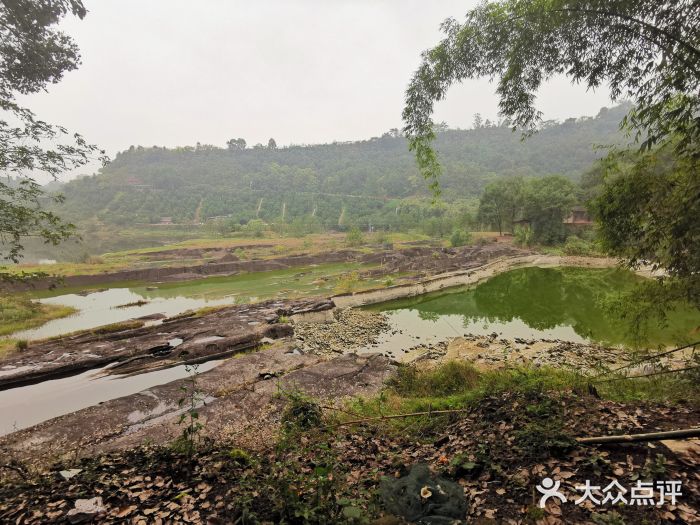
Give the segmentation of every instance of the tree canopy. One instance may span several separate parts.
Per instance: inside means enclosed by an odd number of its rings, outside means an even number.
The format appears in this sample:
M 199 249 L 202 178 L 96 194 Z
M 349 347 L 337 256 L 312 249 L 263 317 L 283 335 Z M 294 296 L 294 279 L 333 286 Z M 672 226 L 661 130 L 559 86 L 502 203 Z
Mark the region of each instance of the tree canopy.
M 442 25 L 446 37 L 426 53 L 406 92 L 405 131 L 421 171 L 435 190 L 439 190 L 440 162 L 432 146 L 435 134 L 431 116 L 435 102 L 444 98 L 450 85 L 468 78 L 486 77 L 497 82 L 500 114 L 527 137 L 540 129 L 542 116 L 536 107 L 536 95 L 543 82 L 560 73 L 592 89 L 607 84 L 614 99 L 626 98 L 635 105 L 620 123 L 636 145 L 628 150 L 617 148 L 598 167 L 598 187 L 591 204 L 600 224 L 601 237 L 610 254 L 622 257 L 631 268 L 647 263 L 666 271 L 666 277 L 647 287 L 645 301 L 630 301 L 659 309 L 682 297 L 700 306 L 700 243 L 698 214 L 700 141 L 700 7 L 697 0 L 505 0 L 486 2 L 469 12 L 462 24 L 451 18 Z
M 452 84 L 470 78 L 485 77 L 496 81 L 500 112 L 512 125 L 528 134 L 537 130 L 541 122 L 541 114 L 536 107 L 536 94 L 542 83 L 557 74 L 567 75 L 574 83 L 583 83 L 593 89 L 607 83 L 614 99 L 629 98 L 636 106 L 627 119 L 645 150 L 673 136 L 678 137 L 675 146 L 677 152 L 697 156 L 700 136 L 700 11 L 696 0 L 681 0 L 669 2 L 661 0 L 505 0 L 497 2 L 485 2 L 468 13 L 463 24 L 449 18 L 441 25 L 446 37 L 435 47 L 427 51 L 406 92 L 406 105 L 404 110 L 405 130 L 422 172 L 437 191 L 440 165 L 431 144 L 434 134 L 431 116 L 435 102 L 443 99 Z
M 22 238 L 35 236 L 55 244 L 71 235 L 73 227 L 43 207 L 44 192 L 34 177 L 38 171 L 55 178 L 58 174 L 85 164 L 95 155 L 101 154 L 97 147 L 87 143 L 82 136 L 38 119 L 33 112 L 17 103 L 16 97 L 38 92 L 61 80 L 64 74 L 78 67 L 80 60 L 77 46 L 70 37 L 56 28 L 60 20 L 70 14 L 82 19 L 87 12 L 80 0 L 13 0 L 0 3 L 0 140 L 0 170 L 6 177 L 6 182 L 0 182 L 0 257 L 16 261 L 22 256 Z M 61 196 L 53 196 L 54 201 L 61 201 Z
M 235 149 L 211 146 L 173 148 L 151 147 L 133 147 L 119 154 L 96 176 L 78 178 L 63 186 L 66 202 L 53 209 L 77 224 L 96 220 L 105 224 L 157 223 L 164 217 L 171 217 L 177 224 L 226 217 L 225 222 L 244 223 L 257 217 L 269 223 L 280 221 L 284 206 L 286 222 L 313 216 L 325 228 L 337 228 L 342 210 L 347 223 L 396 230 L 411 228 L 423 223 L 432 233 L 450 235 L 454 225 L 439 223 L 449 210 L 431 205 L 431 198 L 408 150 L 406 139 L 393 129 L 382 136 L 359 142 L 299 146 Z M 524 143 L 506 127 L 493 125 L 471 130 L 448 130 L 440 133 L 437 142 L 442 153 L 445 170 L 442 183 L 449 191 L 448 205 L 461 217 L 462 200 L 472 202 L 472 213 L 484 187 L 496 177 L 513 178 L 561 174 L 574 181 L 603 153 L 592 148 L 595 143 L 621 141 L 617 123 L 627 111 L 626 107 L 602 108 L 597 117 L 582 117 L 561 123 L 547 122 L 538 136 Z
M 567 237 L 563 222 L 577 202 L 576 187 L 572 181 L 560 175 L 522 179 L 518 177 L 510 179 L 499 178 L 487 185 L 480 200 L 478 218 L 481 223 L 495 225 L 501 234 L 505 228 L 513 232 L 514 224 L 517 220 L 526 220 L 533 233 L 533 240 L 545 244 L 553 244 L 562 241 Z

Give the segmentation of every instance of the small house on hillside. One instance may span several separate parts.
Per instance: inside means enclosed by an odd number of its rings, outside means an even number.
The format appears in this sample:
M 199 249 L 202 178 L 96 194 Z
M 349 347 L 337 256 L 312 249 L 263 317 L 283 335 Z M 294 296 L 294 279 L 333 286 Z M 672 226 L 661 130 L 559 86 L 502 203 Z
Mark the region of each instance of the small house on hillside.
M 588 212 L 585 207 L 579 206 L 575 206 L 572 210 L 571 214 L 563 220 L 563 223 L 568 226 L 575 227 L 584 227 L 592 225 L 593 223 Z

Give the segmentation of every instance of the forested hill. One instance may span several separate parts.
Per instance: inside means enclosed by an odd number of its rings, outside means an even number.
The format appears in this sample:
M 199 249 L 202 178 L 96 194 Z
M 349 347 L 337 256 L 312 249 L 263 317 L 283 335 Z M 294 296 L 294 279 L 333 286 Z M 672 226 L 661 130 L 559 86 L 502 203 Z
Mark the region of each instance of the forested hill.
M 258 147 L 241 150 L 202 145 L 175 149 L 134 147 L 121 153 L 98 174 L 73 181 L 62 187 L 67 200 L 59 211 L 69 219 L 80 222 L 97 219 L 106 223 L 123 224 L 133 222 L 156 223 L 169 216 L 175 222 L 203 222 L 210 218 L 226 216 L 232 221 L 243 223 L 256 217 L 266 221 L 289 221 L 299 217 L 313 217 L 325 227 L 371 221 L 378 226 L 390 226 L 398 220 L 400 208 L 416 202 L 415 197 L 427 196 L 426 184 L 419 176 L 412 156 L 403 137 L 388 133 L 381 137 L 359 142 L 278 148 Z M 627 107 L 603 108 L 596 117 L 575 119 L 545 125 L 539 133 L 524 142 L 507 127 L 485 126 L 471 130 L 448 130 L 438 134 L 437 147 L 445 170 L 441 181 L 444 197 L 447 201 L 478 196 L 485 184 L 497 176 L 563 174 L 576 179 L 601 153 L 593 146 L 620 141 L 618 125 Z

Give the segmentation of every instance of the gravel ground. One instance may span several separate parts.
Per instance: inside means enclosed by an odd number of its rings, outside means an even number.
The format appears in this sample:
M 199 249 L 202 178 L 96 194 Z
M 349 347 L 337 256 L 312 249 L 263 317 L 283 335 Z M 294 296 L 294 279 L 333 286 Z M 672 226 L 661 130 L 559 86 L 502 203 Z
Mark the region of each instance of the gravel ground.
M 334 311 L 334 321 L 327 323 L 301 322 L 295 324 L 294 330 L 297 343 L 305 352 L 317 354 L 345 353 L 349 351 L 376 343 L 378 335 L 389 328 L 386 316 L 380 313 L 371 312 L 355 309 L 347 309 Z

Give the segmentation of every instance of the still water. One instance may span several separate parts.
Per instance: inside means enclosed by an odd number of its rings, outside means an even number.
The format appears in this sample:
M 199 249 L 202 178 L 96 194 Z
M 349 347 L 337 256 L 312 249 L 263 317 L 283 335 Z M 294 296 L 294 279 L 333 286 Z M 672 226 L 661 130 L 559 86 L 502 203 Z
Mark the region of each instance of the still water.
M 330 295 L 343 275 L 360 267 L 360 263 L 334 263 L 263 272 L 249 273 L 227 277 L 214 277 L 182 282 L 160 283 L 155 287 L 139 283 L 129 283 L 113 284 L 111 288 L 104 290 L 90 290 L 87 295 L 83 289 L 66 289 L 33 294 L 42 303 L 72 306 L 79 311 L 73 315 L 51 321 L 37 328 L 11 334 L 13 338 L 30 340 L 50 337 L 154 314 L 176 315 L 185 311 L 211 306 L 248 303 L 273 298 L 288 298 L 309 295 Z M 144 304 L 134 305 L 137 301 Z
M 370 309 L 384 311 L 389 317 L 393 330 L 404 332 L 386 336 L 381 346 L 394 350 L 465 334 L 487 335 L 493 333 L 508 339 L 518 338 L 530 339 L 541 338 L 633 346 L 635 342 L 626 323 L 606 312 L 605 304 L 618 293 L 629 291 L 643 279 L 631 272 L 618 269 L 592 269 L 568 267 L 552 268 L 538 268 L 534 267 L 515 270 L 501 274 L 473 287 L 465 287 L 374 305 Z M 670 316 L 668 326 L 661 328 L 654 324 L 649 325 L 644 343 L 651 346 L 666 345 L 698 338 L 697 332 L 700 325 L 700 311 L 685 305 L 679 305 Z
M 0 435 L 2 435 L 34 425 L 49 419 L 98 404 L 102 402 L 143 391 L 154 386 L 189 377 L 191 372 L 183 365 L 133 376 L 116 376 L 106 375 L 106 368 L 89 371 L 69 377 L 46 381 L 31 385 L 0 391 L 0 413 L 4 415 L 0 420 Z M 202 373 L 212 369 L 220 364 L 223 360 L 214 360 L 198 365 L 197 372 Z

